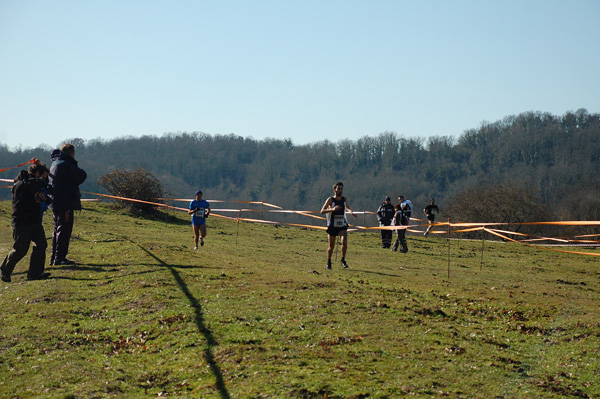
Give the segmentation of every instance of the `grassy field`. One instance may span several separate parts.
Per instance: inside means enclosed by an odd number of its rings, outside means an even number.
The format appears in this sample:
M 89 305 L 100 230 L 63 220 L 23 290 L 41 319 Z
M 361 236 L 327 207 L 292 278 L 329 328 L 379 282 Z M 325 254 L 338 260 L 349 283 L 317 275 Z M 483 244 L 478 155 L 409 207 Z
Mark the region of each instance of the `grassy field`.
M 482 268 L 482 242 L 409 235 L 409 254 L 392 253 L 381 248 L 377 233 L 350 233 L 347 270 L 339 267 L 339 252 L 332 271 L 325 270 L 326 234 L 322 231 L 235 222 L 209 217 L 206 245 L 194 252 L 192 231 L 185 213 L 173 212 L 154 220 L 131 217 L 102 204 L 85 204 L 85 210 L 77 214 L 70 256 L 79 263 L 74 266 L 49 266 L 50 280 L 26 282 L 28 256 L 17 265 L 12 282 L 0 284 L 0 398 L 136 398 L 159 397 L 188 398 L 368 398 L 431 397 L 474 398 L 600 398 L 600 258 L 556 253 L 508 243 L 486 242 Z M 3 258 L 12 245 L 9 201 L 0 203 L 0 247 Z M 47 236 L 51 234 L 51 214 L 44 219 Z

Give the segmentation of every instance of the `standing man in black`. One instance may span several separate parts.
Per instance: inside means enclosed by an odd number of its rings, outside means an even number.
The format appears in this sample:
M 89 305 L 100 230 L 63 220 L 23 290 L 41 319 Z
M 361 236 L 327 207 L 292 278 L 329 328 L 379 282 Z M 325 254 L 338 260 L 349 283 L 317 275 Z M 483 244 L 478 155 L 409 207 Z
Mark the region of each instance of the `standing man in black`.
M 51 273 L 44 273 L 45 263 L 45 253 L 47 246 L 46 238 L 42 223 L 42 211 L 40 207 L 41 202 L 50 203 L 51 199 L 43 192 L 47 185 L 48 169 L 43 163 L 37 163 L 30 166 L 28 171 L 22 170 L 16 178 L 11 192 L 12 196 L 12 226 L 14 243 L 13 248 L 5 258 L 0 267 L 2 281 L 11 283 L 11 275 L 16 265 L 28 252 L 31 242 L 35 244 L 32 250 L 27 278 L 29 280 L 38 280 L 47 279 Z
M 384 201 L 379 207 L 376 213 L 380 228 L 381 227 L 390 226 L 395 213 L 394 207 L 391 203 L 391 198 L 388 196 L 386 196 Z M 389 248 L 391 247 L 393 232 L 391 230 L 381 229 L 382 248 Z
M 404 202 L 396 205 L 395 210 L 396 212 L 394 216 L 393 223 L 394 226 L 408 226 L 409 222 L 409 212 L 410 206 Z M 395 230 L 397 237 L 395 242 L 391 250 L 393 252 L 397 251 L 399 246 L 403 246 L 400 252 L 404 253 L 408 253 L 408 248 L 406 238 L 406 227 Z
M 54 195 L 52 207 L 54 216 L 54 227 L 52 237 L 52 250 L 50 264 L 60 265 L 73 264 L 76 263 L 67 259 L 68 250 L 73 227 L 74 215 L 74 210 L 81 210 L 81 197 L 79 186 L 86 180 L 87 174 L 84 170 L 78 167 L 78 163 L 75 159 L 75 147 L 71 144 L 64 144 L 60 150 L 54 150 L 51 155 L 53 162 L 50 169 L 50 181 L 53 186 Z

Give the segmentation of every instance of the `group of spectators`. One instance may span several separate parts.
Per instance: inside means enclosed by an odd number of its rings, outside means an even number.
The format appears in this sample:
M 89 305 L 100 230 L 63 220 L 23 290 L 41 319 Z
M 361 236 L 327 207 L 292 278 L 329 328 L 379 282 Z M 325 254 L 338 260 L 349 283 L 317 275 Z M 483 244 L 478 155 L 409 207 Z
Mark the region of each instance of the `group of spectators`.
M 405 199 L 403 195 L 399 195 L 397 205 L 391 205 L 391 199 L 388 195 L 379 207 L 376 213 L 380 227 L 393 226 L 408 226 L 412 215 L 413 205 L 410 200 Z M 396 240 L 392 247 L 392 230 L 381 229 L 382 248 L 390 248 L 395 252 L 401 246 L 400 252 L 404 253 L 408 252 L 408 248 L 406 238 L 406 228 L 401 228 L 396 230 Z M 432 227 L 435 220 L 435 214 L 439 212 L 439 208 L 435 204 L 435 199 L 431 197 L 430 204 L 423 209 L 429 224 L 427 229 L 424 234 L 426 238 Z
M 27 280 L 40 280 L 49 278 L 50 273 L 44 271 L 47 245 L 46 237 L 42 223 L 43 213 L 48 206 L 52 209 L 54 222 L 50 265 L 68 265 L 76 263 L 67 258 L 73 226 L 75 210 L 81 210 L 81 196 L 79 187 L 87 178 L 86 172 L 78 167 L 78 163 L 75 159 L 75 147 L 71 144 L 65 144 L 51 153 L 52 164 L 49 170 L 44 163 L 38 162 L 31 165 L 27 171 L 23 170 L 14 180 L 12 191 L 12 212 L 13 248 L 4 259 L 0 268 L 2 281 L 11 283 L 11 275 L 16 265 L 27 253 L 32 242 L 35 244 L 32 251 L 27 276 Z

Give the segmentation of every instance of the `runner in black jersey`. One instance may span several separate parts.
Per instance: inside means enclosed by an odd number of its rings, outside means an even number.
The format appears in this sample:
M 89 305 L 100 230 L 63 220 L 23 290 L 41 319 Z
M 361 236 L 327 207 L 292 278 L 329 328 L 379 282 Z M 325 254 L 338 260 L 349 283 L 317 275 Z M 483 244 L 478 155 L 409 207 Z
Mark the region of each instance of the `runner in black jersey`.
M 331 260 L 337 235 L 341 237 L 342 248 L 341 253 L 341 263 L 344 268 L 348 267 L 345 258 L 347 247 L 347 233 L 348 223 L 345 214 L 347 209 L 356 219 L 357 217 L 349 207 L 347 198 L 342 196 L 343 190 L 343 182 L 338 182 L 333 186 L 334 196 L 328 198 L 323 206 L 321 210 L 321 214 L 327 214 L 328 253 L 327 269 L 331 269 Z
M 430 205 L 426 206 L 423 211 L 426 215 L 429 225 L 427 229 L 424 234 L 426 238 L 428 234 L 432 228 L 434 223 L 435 223 L 435 213 L 439 213 L 439 209 L 437 205 L 435 205 L 435 201 L 434 198 L 431 198 L 430 203 Z

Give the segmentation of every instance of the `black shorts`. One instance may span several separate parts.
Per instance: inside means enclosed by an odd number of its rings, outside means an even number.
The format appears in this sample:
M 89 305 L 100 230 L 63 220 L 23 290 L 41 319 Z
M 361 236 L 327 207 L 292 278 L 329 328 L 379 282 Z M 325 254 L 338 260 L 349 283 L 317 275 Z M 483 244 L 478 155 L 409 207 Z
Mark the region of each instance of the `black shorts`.
M 346 232 L 348 228 L 349 227 L 335 227 L 329 226 L 326 231 L 329 236 L 337 236 L 341 234 L 339 233 Z
M 434 220 L 435 222 L 435 214 L 428 214 L 427 217 L 428 220 L 433 222 Z

